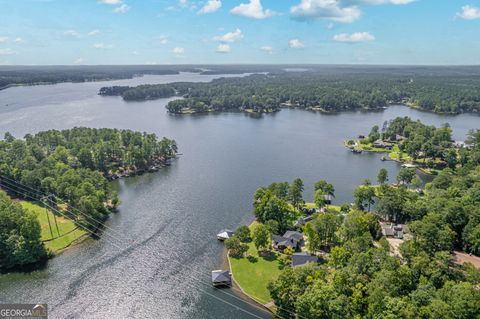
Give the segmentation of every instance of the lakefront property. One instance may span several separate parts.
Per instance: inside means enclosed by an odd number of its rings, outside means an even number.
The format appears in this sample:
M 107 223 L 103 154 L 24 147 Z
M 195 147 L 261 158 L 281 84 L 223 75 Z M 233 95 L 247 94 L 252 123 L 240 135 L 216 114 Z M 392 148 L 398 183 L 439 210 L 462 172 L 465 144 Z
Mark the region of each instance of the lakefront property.
M 437 270 L 431 263 L 438 263 L 439 259 L 450 260 L 449 276 L 461 275 L 461 282 L 450 281 L 449 286 L 464 285 L 471 294 L 476 295 L 478 286 L 462 275 L 469 271 L 478 272 L 480 257 L 474 257 L 468 262 L 461 250 L 470 249 L 472 256 L 476 251 L 476 244 L 470 241 L 469 227 L 464 228 L 462 240 L 455 232 L 455 228 L 441 222 L 442 216 L 427 210 L 430 205 L 446 205 L 444 214 L 464 212 L 465 216 L 473 216 L 453 203 L 445 191 L 467 178 L 478 183 L 478 172 L 466 163 L 451 162 L 448 168 L 438 171 L 438 176 L 425 186 L 425 191 L 417 192 L 416 165 L 404 164 L 396 177 L 397 183 L 388 184 L 389 174 L 383 169 L 378 172 L 377 185 L 366 179 L 354 192 L 354 203 L 331 207 L 335 192 L 333 185 L 324 180 L 315 183 L 314 203 L 305 203 L 303 197 L 304 185 L 302 179 L 296 179 L 291 183 L 276 183 L 257 189 L 253 197 L 255 221 L 248 227 L 242 226 L 225 243 L 233 279 L 242 291 L 255 301 L 274 312 L 288 317 L 291 312 L 308 317 L 322 309 L 348 316 L 354 311 L 348 301 L 344 300 L 345 309 L 332 308 L 332 301 L 342 302 L 336 286 L 332 286 L 331 278 L 344 278 L 341 286 L 348 287 L 354 291 L 360 287 L 367 292 L 371 289 L 380 289 L 385 293 L 384 281 L 376 288 L 377 276 L 387 282 L 422 276 L 429 281 Z M 437 142 L 445 148 L 432 160 L 442 160 L 451 153 L 458 159 L 459 152 L 470 152 L 473 148 L 458 148 L 448 136 L 450 131 L 447 127 L 441 134 L 433 127 L 425 133 L 423 124 L 409 120 L 397 118 L 387 125 L 381 136 L 385 138 L 391 128 L 395 127 L 397 144 L 391 143 L 400 149 L 406 150 L 413 158 L 419 151 L 410 147 L 411 140 L 418 140 L 421 134 L 439 134 L 445 140 Z M 431 265 L 421 269 L 416 264 L 420 258 Z M 377 312 L 388 313 L 389 310 L 378 304 Z M 441 298 L 436 291 L 432 289 L 432 299 Z M 475 133 L 469 137 L 469 146 L 475 139 Z M 467 175 L 456 175 L 455 171 L 464 171 Z M 469 196 L 468 186 L 463 196 Z M 355 275 L 369 274 L 368 278 Z M 456 216 L 451 222 L 459 222 Z M 418 149 L 427 149 L 420 144 Z M 398 134 L 407 132 L 405 137 Z M 325 294 L 325 299 L 317 299 Z M 311 298 L 317 301 L 311 304 Z

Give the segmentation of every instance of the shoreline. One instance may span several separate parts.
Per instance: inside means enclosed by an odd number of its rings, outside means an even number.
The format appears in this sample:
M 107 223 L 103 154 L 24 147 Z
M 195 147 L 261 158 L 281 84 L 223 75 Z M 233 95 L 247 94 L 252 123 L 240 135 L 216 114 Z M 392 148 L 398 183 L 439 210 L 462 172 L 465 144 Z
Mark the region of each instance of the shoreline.
M 380 159 L 383 161 L 391 161 L 395 162 L 399 164 L 408 164 L 406 160 L 394 159 L 390 157 L 390 155 L 391 151 L 387 150 L 382 150 L 370 149 L 358 148 L 363 152 L 382 154 L 387 154 L 387 156 L 383 156 L 384 159 Z M 421 167 L 416 164 L 413 165 L 417 165 L 415 168 L 423 173 L 423 174 L 431 176 L 435 176 L 438 174 L 437 173 L 429 171 L 424 168 Z M 347 144 L 347 140 L 344 140 L 344 145 L 347 149 L 351 151 L 351 150 L 355 149 L 358 144 L 356 141 L 354 146 Z M 362 154 L 357 154 L 360 155 Z
M 270 307 L 275 307 L 272 300 L 265 304 L 261 302 L 254 297 L 244 291 L 240 284 L 235 280 L 235 276 L 231 265 L 230 258 L 228 254 L 228 251 L 224 246 L 222 254 L 222 260 L 221 264 L 222 268 L 227 265 L 232 277 L 232 282 L 237 291 L 242 298 L 256 305 L 261 307 L 270 313 L 275 317 L 276 315 L 274 311 Z M 256 219 L 254 219 L 246 226 L 250 227 L 254 222 L 255 224 Z

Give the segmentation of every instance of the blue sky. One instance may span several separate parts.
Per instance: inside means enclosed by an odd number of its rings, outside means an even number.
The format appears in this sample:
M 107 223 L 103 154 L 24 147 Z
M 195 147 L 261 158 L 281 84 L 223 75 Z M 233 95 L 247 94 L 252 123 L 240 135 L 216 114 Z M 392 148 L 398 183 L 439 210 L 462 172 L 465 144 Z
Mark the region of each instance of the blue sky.
M 0 0 L 0 64 L 156 64 L 215 63 L 306 63 L 339 64 L 480 64 L 480 0 Z

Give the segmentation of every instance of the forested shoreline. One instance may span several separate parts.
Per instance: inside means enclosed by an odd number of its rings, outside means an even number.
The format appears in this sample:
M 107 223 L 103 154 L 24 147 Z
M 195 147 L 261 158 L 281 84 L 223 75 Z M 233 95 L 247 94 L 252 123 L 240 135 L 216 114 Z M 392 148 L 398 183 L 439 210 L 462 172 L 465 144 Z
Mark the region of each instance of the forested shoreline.
M 424 188 L 414 168 L 402 168 L 396 176 L 389 176 L 385 167 L 379 171 L 376 181 L 365 180 L 353 191 L 353 204 L 330 205 L 335 195 L 335 186 L 324 180 L 315 183 L 313 199 L 308 204 L 303 196 L 304 185 L 300 177 L 291 182 L 277 182 L 258 189 L 253 196 L 253 211 L 256 221 L 250 230 L 243 225 L 225 242 L 231 261 L 235 267 L 234 279 L 238 275 L 251 294 L 258 298 L 265 295 L 265 287 L 259 287 L 255 282 L 265 282 L 264 277 L 270 277 L 266 288 L 278 314 L 284 318 L 385 318 L 464 319 L 477 318 L 480 311 L 480 269 L 469 263 L 463 264 L 454 259 L 454 253 L 460 250 L 480 257 L 480 129 L 469 131 L 464 147 L 454 146 L 448 124 L 438 128 L 405 118 L 397 118 L 384 124 L 383 128 L 374 127 L 367 139 L 388 139 L 402 135 L 400 147 L 414 158 L 420 152 L 425 152 L 434 157 L 447 155 L 448 165 Z M 306 257 L 311 260 L 299 265 Z
M 182 99 L 170 101 L 166 107 L 170 113 L 198 113 L 226 111 L 242 111 L 258 113 L 266 113 L 278 111 L 282 107 L 293 107 L 301 109 L 328 112 L 333 112 L 382 109 L 392 104 L 405 104 L 423 110 L 438 113 L 457 114 L 467 112 L 480 113 L 480 80 L 477 76 L 463 75 L 413 75 L 354 73 L 334 74 L 310 71 L 311 72 L 281 72 L 265 74 L 255 74 L 244 77 L 222 78 L 206 83 L 194 83 L 182 82 L 154 85 L 143 85 L 135 87 L 107 87 L 100 90 L 101 95 L 120 95 L 126 100 L 148 100 L 175 96 L 184 97 Z
M 7 132 L 4 139 L 0 141 L 0 187 L 13 197 L 29 201 L 43 201 L 43 195 L 50 195 L 50 206 L 74 221 L 78 226 L 94 233 L 108 215 L 115 210 L 119 201 L 117 193 L 111 187 L 108 180 L 159 169 L 162 165 L 167 165 L 169 160 L 177 155 L 176 141 L 165 138 L 160 140 L 153 134 L 142 133 L 129 130 L 81 128 L 74 128 L 60 131 L 54 130 L 40 132 L 34 135 L 28 134 L 22 139 L 17 139 Z M 19 253 L 25 236 L 20 233 L 24 230 L 19 222 L 2 224 L 0 228 L 0 250 L 5 256 L 0 265 L 1 270 L 22 266 L 22 262 L 7 262 Z M 32 263 L 31 254 L 27 250 L 23 259 L 24 263 Z M 36 232 L 36 227 L 32 226 L 32 231 Z M 31 219 L 27 213 L 25 218 Z M 39 238 L 35 233 L 33 237 Z

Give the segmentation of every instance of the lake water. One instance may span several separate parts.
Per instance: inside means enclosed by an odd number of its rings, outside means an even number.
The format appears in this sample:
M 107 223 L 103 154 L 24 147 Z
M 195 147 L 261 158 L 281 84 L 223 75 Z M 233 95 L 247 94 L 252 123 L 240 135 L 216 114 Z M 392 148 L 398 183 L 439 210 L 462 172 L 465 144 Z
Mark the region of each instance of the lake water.
M 165 83 L 175 81 L 209 81 L 215 77 L 184 73 L 179 75 L 151 76 L 119 81 L 49 85 L 11 88 L 0 92 L 0 135 L 8 131 L 18 137 L 41 130 L 69 128 L 75 126 L 128 128 L 135 130 L 151 132 L 177 140 L 182 156 L 169 167 L 158 172 L 115 182 L 122 201 L 119 213 L 111 216 L 107 223 L 112 230 L 96 241 L 90 240 L 66 251 L 50 261 L 45 269 L 26 274 L 0 275 L 0 303 L 49 303 L 52 318 L 270 318 L 269 314 L 244 300 L 234 289 L 217 291 L 210 286 L 210 270 L 223 267 L 223 246 L 214 239 L 217 232 L 226 227 L 235 228 L 251 221 L 251 197 L 256 188 L 277 181 L 291 181 L 297 177 L 303 178 L 306 186 L 305 199 L 311 201 L 313 184 L 320 179 L 327 179 L 336 187 L 336 204 L 351 202 L 353 189 L 365 178 L 375 181 L 378 170 L 385 166 L 393 180 L 400 166 L 393 162 L 380 162 L 378 154 L 354 155 L 344 148 L 342 140 L 367 133 L 372 126 L 399 116 L 409 116 L 437 126 L 448 121 L 454 130 L 454 139 L 463 140 L 469 129 L 480 128 L 480 116 L 474 115 L 444 116 L 421 112 L 402 106 L 392 106 L 382 112 L 358 112 L 327 115 L 298 110 L 284 109 L 277 113 L 258 117 L 237 113 L 176 116 L 167 114 L 164 106 L 170 99 L 142 102 L 124 102 L 120 97 L 102 97 L 97 95 L 98 89 L 106 85 L 135 85 L 143 83 Z

